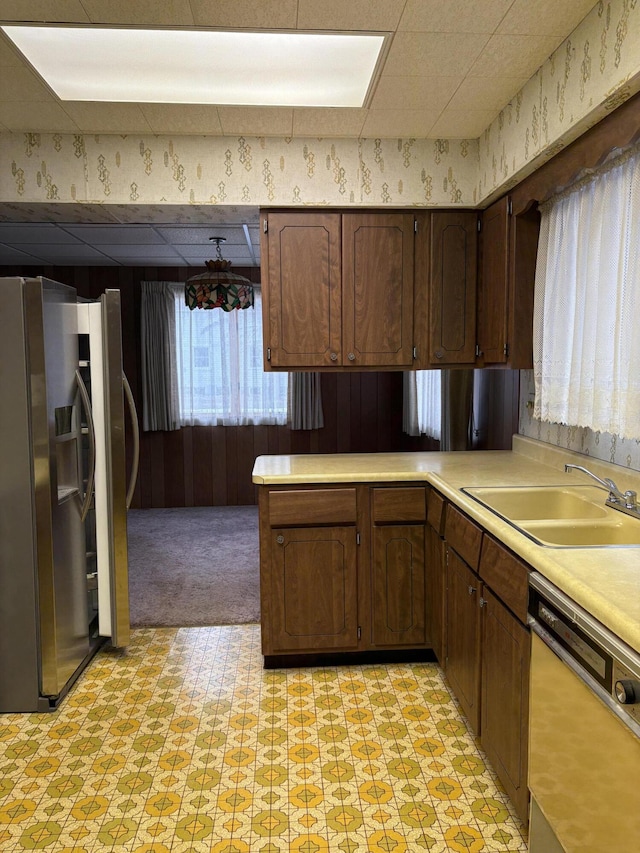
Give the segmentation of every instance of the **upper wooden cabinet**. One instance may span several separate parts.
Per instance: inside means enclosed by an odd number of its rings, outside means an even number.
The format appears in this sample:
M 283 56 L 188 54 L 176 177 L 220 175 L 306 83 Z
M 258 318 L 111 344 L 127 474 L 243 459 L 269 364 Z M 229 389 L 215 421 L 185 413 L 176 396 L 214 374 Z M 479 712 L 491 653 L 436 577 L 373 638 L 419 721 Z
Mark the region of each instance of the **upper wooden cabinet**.
M 480 266 L 478 296 L 478 366 L 504 364 L 512 368 L 529 368 L 533 366 L 532 342 L 533 338 L 533 303 L 537 247 L 539 227 L 539 215 L 535 208 L 513 217 L 511 210 L 511 199 L 505 196 L 482 213 L 480 240 Z
M 476 305 L 478 213 L 472 210 L 446 210 L 433 212 L 431 216 L 431 232 L 429 288 L 428 331 L 429 341 L 427 361 L 430 366 L 439 367 L 450 365 L 474 365 L 476 352 Z
M 414 219 L 411 213 L 398 212 L 350 213 L 302 211 L 262 211 L 263 230 L 261 250 L 262 265 L 265 369 L 408 368 L 413 363 L 414 271 Z
M 508 198 L 504 197 L 482 213 L 481 224 L 481 265 L 478 298 L 478 358 L 487 363 L 506 363 L 508 354 L 508 324 L 507 320 L 509 259 L 508 255 L 509 237 L 509 221 Z

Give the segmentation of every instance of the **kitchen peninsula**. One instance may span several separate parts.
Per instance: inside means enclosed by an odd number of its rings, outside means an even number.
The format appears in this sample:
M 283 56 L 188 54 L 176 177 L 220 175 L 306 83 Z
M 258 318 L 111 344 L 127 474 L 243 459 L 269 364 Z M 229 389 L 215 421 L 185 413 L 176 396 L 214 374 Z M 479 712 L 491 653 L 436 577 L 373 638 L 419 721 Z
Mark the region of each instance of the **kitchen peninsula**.
M 543 546 L 470 495 L 465 489 L 520 487 L 518 491 L 548 487 L 585 487 L 590 478 L 565 472 L 564 464 L 585 462 L 585 456 L 521 436 L 513 436 L 512 451 L 496 451 L 258 456 L 252 478 L 259 486 L 262 649 L 267 666 L 305 663 L 340 653 L 341 662 L 360 662 L 374 656 L 436 655 L 466 717 L 523 821 L 528 819 L 527 767 L 531 638 L 528 620 L 530 574 L 536 571 L 636 652 L 640 651 L 640 546 L 558 547 Z M 639 472 L 590 459 L 588 467 L 599 476 L 613 478 L 622 489 L 639 489 Z M 590 483 L 599 511 L 608 494 Z
M 566 474 L 563 467 L 567 463 L 584 464 L 585 456 L 521 436 L 513 436 L 513 451 L 352 454 L 308 454 L 297 456 L 259 456 L 253 471 L 253 482 L 260 485 L 261 537 L 269 536 L 270 524 L 265 515 L 269 493 L 284 489 L 288 491 L 324 487 L 324 492 L 337 486 L 355 488 L 362 483 L 371 486 L 425 486 L 437 492 L 532 568 L 540 572 L 635 650 L 640 651 L 640 547 L 613 547 L 559 548 L 540 546 L 462 491 L 465 487 L 502 486 L 578 485 L 589 483 L 588 479 Z M 590 470 L 613 479 L 624 488 L 640 487 L 640 473 L 596 460 L 587 459 Z M 271 601 L 268 589 L 262 589 L 263 633 L 269 631 Z M 262 541 L 261 562 L 267 557 L 266 543 Z M 268 566 L 262 565 L 262 586 Z M 291 520 L 291 526 L 303 523 Z

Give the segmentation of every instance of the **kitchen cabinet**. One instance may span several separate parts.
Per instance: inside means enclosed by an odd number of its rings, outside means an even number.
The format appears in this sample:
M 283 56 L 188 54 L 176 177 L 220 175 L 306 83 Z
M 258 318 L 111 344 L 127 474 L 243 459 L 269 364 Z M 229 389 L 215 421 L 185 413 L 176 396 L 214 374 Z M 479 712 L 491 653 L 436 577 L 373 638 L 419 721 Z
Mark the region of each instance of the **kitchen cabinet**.
M 527 767 L 528 683 L 529 677 L 530 634 L 526 626 L 528 594 L 528 567 L 456 508 L 448 505 L 445 532 L 447 544 L 446 634 L 446 676 L 474 732 L 479 735 L 483 747 L 522 820 L 526 823 L 528 812 Z
M 473 731 L 478 735 L 480 730 L 480 690 L 481 656 L 480 633 L 481 629 L 479 604 L 481 597 L 481 585 L 476 573 L 479 563 L 482 538 L 482 530 L 453 506 L 449 505 L 446 512 L 445 537 L 447 543 L 446 566 L 446 634 L 447 640 L 445 660 L 446 676 L 459 701 Z
M 414 346 L 414 215 L 406 212 L 370 212 L 262 211 L 263 232 L 261 242 L 265 369 L 359 369 L 407 368 L 412 366 Z
M 527 761 L 530 653 L 530 631 L 526 628 L 528 593 L 528 567 L 490 536 L 484 534 L 479 571 L 483 581 L 481 703 L 481 743 L 522 821 L 526 823 L 528 816 Z
M 428 349 L 427 362 L 431 367 L 474 365 L 476 358 L 476 316 L 478 213 L 473 210 L 438 210 L 431 213 L 430 249 Z
M 426 619 L 430 639 L 435 656 L 444 668 L 445 662 L 445 630 L 446 548 L 444 533 L 446 502 L 436 490 L 429 488 L 427 499 L 426 552 L 426 587 L 425 591 Z
M 425 609 L 425 545 L 426 491 L 424 487 L 407 487 L 403 488 L 371 488 L 372 540 L 371 577 L 372 591 L 372 623 L 371 644 L 376 647 L 411 646 L 424 646 L 426 642 Z
M 309 490 L 295 489 L 262 493 L 260 503 L 261 593 L 264 654 L 289 652 L 354 649 L 358 647 L 356 493 L 355 488 Z
M 426 492 L 425 486 L 357 486 L 293 488 L 261 487 L 259 491 L 262 650 L 267 659 L 284 655 L 429 647 L 425 617 L 425 548 Z
M 478 297 L 478 365 L 506 365 L 515 369 L 524 369 L 533 367 L 533 305 L 539 221 L 537 210 L 532 209 L 513 216 L 510 197 L 505 196 L 482 212 L 480 239 L 480 267 Z

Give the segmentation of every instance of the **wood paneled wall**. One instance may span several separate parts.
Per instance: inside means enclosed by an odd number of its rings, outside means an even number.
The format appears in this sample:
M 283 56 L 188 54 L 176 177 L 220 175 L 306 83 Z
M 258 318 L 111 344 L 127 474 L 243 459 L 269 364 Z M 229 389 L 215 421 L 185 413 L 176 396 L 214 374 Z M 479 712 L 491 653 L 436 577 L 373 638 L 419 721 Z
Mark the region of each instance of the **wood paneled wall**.
M 440 444 L 430 439 L 409 437 L 402 432 L 402 372 L 371 373 L 329 373 L 321 375 L 325 428 L 311 431 L 293 431 L 283 426 L 191 427 L 169 432 L 141 432 L 140 469 L 133 505 L 137 508 L 253 504 L 257 502 L 257 488 L 250 482 L 255 457 L 265 454 L 365 452 L 383 452 L 407 450 L 437 450 Z M 183 281 L 202 270 L 185 267 L 158 268 L 132 267 L 0 267 L 0 275 L 46 276 L 76 288 L 80 296 L 96 299 L 106 288 L 115 288 L 121 291 L 124 365 L 140 414 L 142 408 L 140 362 L 140 281 Z M 233 271 L 259 282 L 260 269 L 237 267 Z

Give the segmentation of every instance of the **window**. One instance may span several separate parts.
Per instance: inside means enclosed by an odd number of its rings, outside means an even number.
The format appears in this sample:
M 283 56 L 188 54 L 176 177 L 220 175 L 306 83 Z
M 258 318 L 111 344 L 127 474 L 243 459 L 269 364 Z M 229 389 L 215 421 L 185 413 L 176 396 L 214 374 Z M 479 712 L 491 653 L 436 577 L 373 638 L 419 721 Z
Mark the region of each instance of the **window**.
M 255 308 L 225 312 L 220 309 L 190 311 L 184 303 L 184 288 L 175 288 L 175 318 L 179 409 L 181 426 L 214 425 L 285 424 L 287 416 L 287 373 L 263 372 L 262 349 L 262 316 L 260 292 L 255 290 Z

